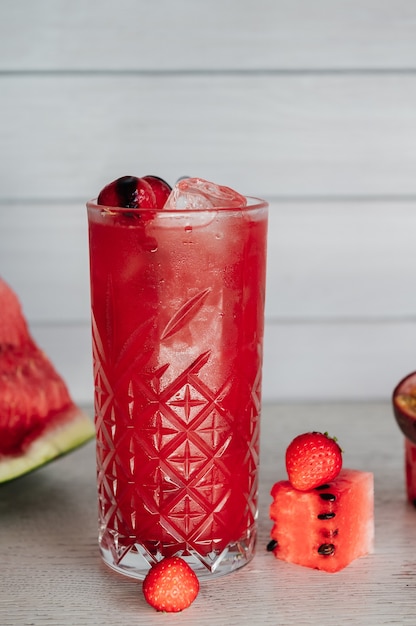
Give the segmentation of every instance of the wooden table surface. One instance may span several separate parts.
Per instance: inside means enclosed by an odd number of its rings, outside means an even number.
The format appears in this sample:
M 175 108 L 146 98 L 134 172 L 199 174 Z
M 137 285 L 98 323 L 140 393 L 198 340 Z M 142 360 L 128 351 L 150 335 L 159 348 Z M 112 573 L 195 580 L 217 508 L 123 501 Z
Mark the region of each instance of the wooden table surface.
M 403 441 L 388 403 L 351 404 L 271 405 L 263 408 L 259 530 L 257 554 L 251 563 L 237 572 L 211 582 L 202 583 L 200 593 L 193 605 L 182 613 L 169 615 L 156 612 L 145 603 L 141 591 L 141 583 L 115 574 L 101 563 L 97 547 L 94 443 L 90 443 L 69 455 L 27 476 L 0 487 L 0 626 L 126 626 L 162 624 L 229 626 L 249 624 L 296 626 L 313 624 L 341 626 L 345 624 L 416 624 L 416 510 L 405 501 L 403 463 Z M 326 430 L 337 436 L 344 450 L 344 466 L 373 471 L 375 476 L 375 515 L 376 537 L 374 554 L 356 561 L 336 575 L 279 562 L 266 550 L 271 524 L 268 518 L 269 494 L 272 483 L 285 477 L 283 461 L 285 447 L 293 436 L 309 429 Z

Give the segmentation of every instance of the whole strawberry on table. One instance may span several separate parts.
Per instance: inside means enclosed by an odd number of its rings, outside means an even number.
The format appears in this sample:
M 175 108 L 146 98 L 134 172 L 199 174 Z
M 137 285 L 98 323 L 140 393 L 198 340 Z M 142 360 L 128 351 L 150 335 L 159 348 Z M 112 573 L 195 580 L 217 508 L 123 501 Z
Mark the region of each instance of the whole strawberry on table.
M 143 593 L 146 600 L 152 607 L 161 612 L 179 612 L 190 606 L 197 596 L 199 591 L 199 581 L 196 575 L 189 565 L 181 557 L 167 557 L 151 567 L 143 583 Z
M 274 523 L 268 548 L 279 559 L 289 562 L 329 572 L 337 572 L 357 558 L 372 553 L 374 541 L 374 496 L 373 473 L 350 469 L 342 469 L 342 451 L 336 439 L 329 437 L 327 433 L 309 432 L 295 437 L 288 447 L 286 453 L 286 467 L 289 479 L 277 482 L 272 486 L 271 494 L 273 501 L 270 507 L 270 516 Z

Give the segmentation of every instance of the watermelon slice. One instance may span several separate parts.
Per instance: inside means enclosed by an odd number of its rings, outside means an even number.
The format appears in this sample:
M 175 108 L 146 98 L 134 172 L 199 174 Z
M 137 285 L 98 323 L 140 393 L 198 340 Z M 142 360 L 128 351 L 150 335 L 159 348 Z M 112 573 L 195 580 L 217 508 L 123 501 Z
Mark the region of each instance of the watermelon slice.
M 39 348 L 31 336 L 18 299 L 13 290 L 0 277 L 0 483 L 8 481 L 27 473 L 93 438 L 94 428 L 92 420 L 75 405 L 64 382 L 44 353 Z
M 274 484 L 271 493 L 273 500 L 270 509 L 270 517 L 275 523 L 271 532 L 272 541 L 271 548 L 277 558 L 289 562 L 329 572 L 337 572 L 357 558 L 373 552 L 374 532 L 374 497 L 373 474 L 344 468 L 334 481 L 309 491 L 303 492 L 294 489 L 289 481 L 281 481 Z

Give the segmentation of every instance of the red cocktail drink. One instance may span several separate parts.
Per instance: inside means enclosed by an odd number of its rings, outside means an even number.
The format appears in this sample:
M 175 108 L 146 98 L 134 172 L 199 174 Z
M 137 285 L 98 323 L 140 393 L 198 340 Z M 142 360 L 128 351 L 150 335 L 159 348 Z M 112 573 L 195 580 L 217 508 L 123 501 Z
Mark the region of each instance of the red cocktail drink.
M 91 292 L 100 527 L 100 549 L 107 564 L 121 572 L 140 579 L 152 563 L 167 555 L 181 555 L 203 577 L 224 574 L 246 563 L 253 555 L 256 532 L 262 349 L 265 287 L 267 203 L 249 198 L 246 207 L 190 210 L 164 210 L 111 208 L 88 203 L 90 250 Z

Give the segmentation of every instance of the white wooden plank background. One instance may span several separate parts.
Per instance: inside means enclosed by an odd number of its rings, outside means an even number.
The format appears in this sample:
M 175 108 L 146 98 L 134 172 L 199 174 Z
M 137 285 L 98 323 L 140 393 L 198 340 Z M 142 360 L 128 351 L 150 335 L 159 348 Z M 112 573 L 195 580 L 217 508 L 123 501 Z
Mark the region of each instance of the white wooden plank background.
M 0 166 L 3 173 L 0 198 L 90 198 L 106 182 L 127 171 L 158 171 L 170 181 L 181 175 L 202 171 L 208 177 L 240 187 L 247 193 L 281 197 L 339 196 L 348 198 L 362 195 L 376 197 L 416 194 L 414 130 L 416 126 L 416 75 L 297 76 L 229 75 L 202 76 L 118 75 L 22 76 L 13 74 L 1 77 L 0 107 L 2 148 Z
M 416 194 L 416 6 L 412 1 L 340 0 L 293 1 L 275 0 L 212 2 L 153 0 L 82 0 L 5 0 L 0 7 L 0 272 L 19 293 L 34 334 L 63 373 L 76 400 L 89 403 L 92 396 L 88 307 L 88 264 L 85 201 L 96 194 L 105 183 L 119 175 L 157 173 L 173 183 L 180 174 L 200 175 L 268 199 L 271 205 L 266 322 L 264 393 L 265 400 L 387 399 L 399 377 L 416 368 L 415 212 Z
M 335 70 L 355 68 L 384 70 L 413 68 L 416 54 L 414 40 L 416 8 L 411 0 L 310 0 L 212 0 L 208 2 L 198 0 L 70 0 L 3 0 L 0 9 L 2 16 L 0 23 L 0 68 L 6 71 L 50 70 L 54 71 L 99 69 L 120 71 L 133 70 L 193 70 L 197 72 L 217 70 Z

